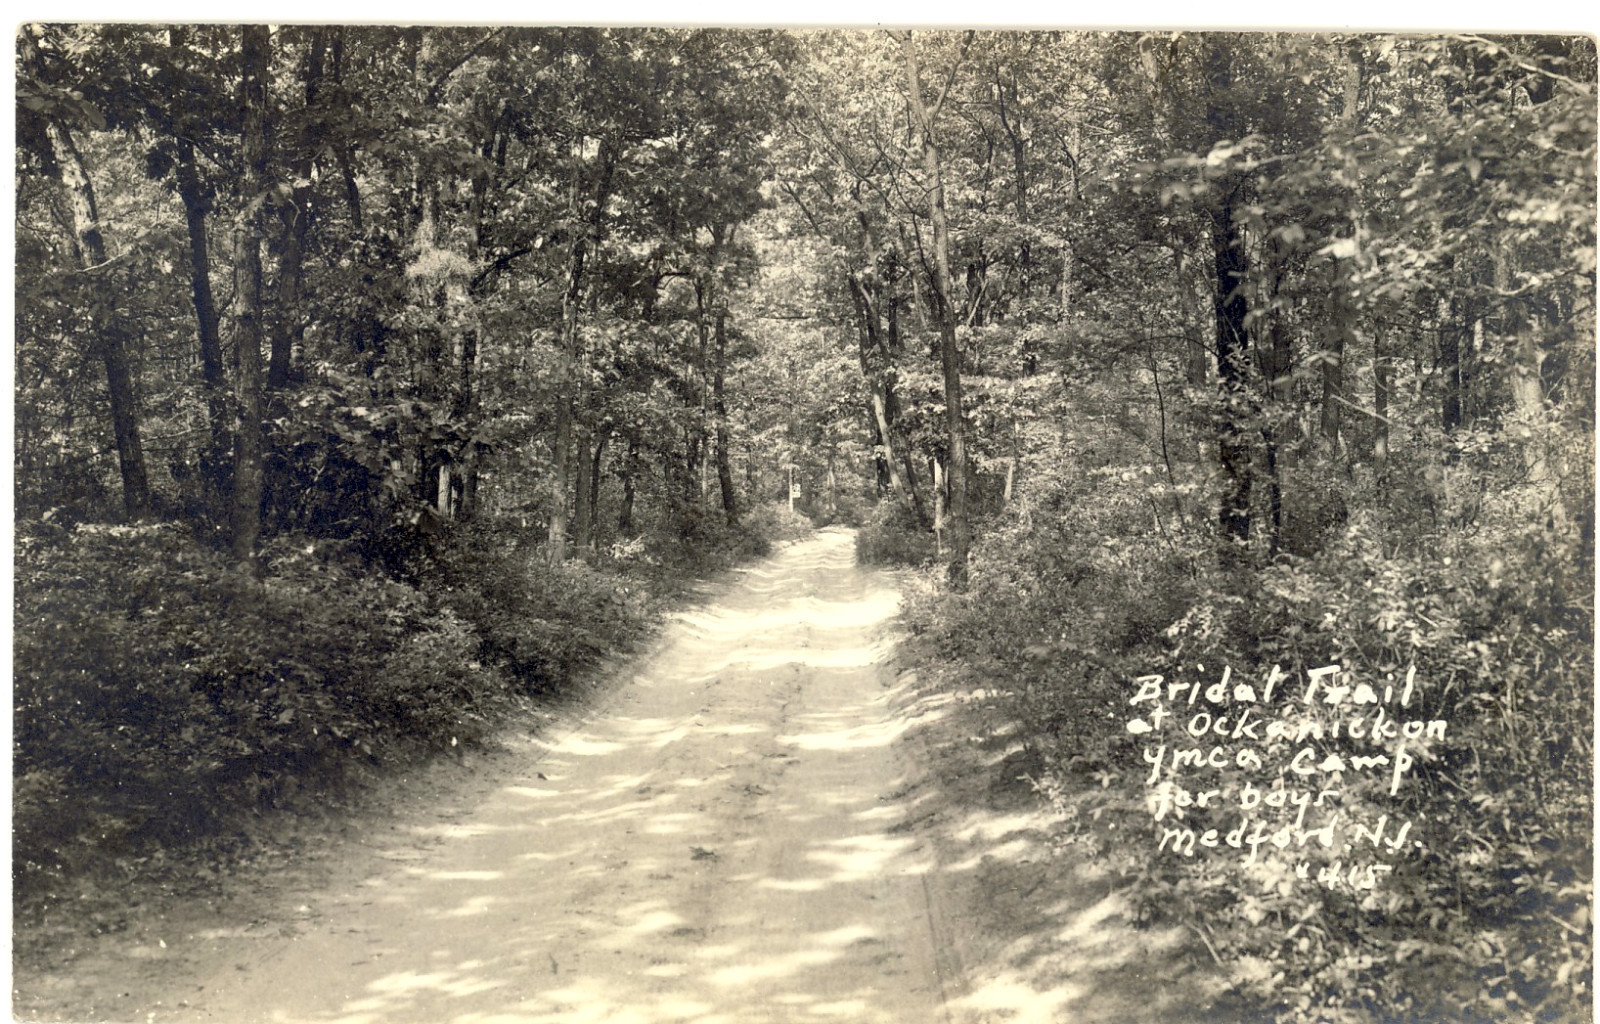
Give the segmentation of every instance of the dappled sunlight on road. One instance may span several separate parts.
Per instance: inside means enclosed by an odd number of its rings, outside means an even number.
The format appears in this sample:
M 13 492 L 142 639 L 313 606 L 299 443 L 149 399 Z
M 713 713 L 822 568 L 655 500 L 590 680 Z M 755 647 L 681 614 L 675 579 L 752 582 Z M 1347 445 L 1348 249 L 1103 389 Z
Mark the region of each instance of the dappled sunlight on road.
M 1061 1012 L 1082 995 L 1082 987 L 1070 984 L 1061 984 L 1041 990 L 1019 973 L 1009 971 L 985 981 L 973 991 L 953 1001 L 951 1008 L 972 1011 L 989 1020 L 1002 1020 L 1015 1024 L 1054 1024 L 1058 1021 L 1072 1019 L 1070 1014 Z
M 950 902 L 969 908 L 969 933 L 1006 937 L 963 966 L 964 991 L 953 992 L 945 1004 L 950 1020 L 966 1024 L 1121 1024 L 1128 1021 L 1160 1021 L 1164 1024 L 1236 1024 L 1217 1000 L 1223 985 L 1209 957 L 1183 928 L 1139 922 L 1124 880 L 1102 860 L 1056 844 L 1059 823 L 1031 789 L 1040 760 L 1014 738 L 1012 729 L 973 717 L 956 717 L 951 728 L 918 734 L 930 744 L 926 757 L 943 763 L 947 778 L 970 780 L 977 785 L 954 805 L 965 809 L 940 827 L 938 880 Z M 920 692 L 913 673 L 905 673 L 896 685 L 894 697 L 903 718 L 928 722 L 971 697 L 971 693 Z M 904 810 L 916 819 L 914 800 Z
M 538 758 L 441 836 L 445 844 L 375 887 L 357 889 L 327 908 L 327 924 L 240 982 L 210 993 L 199 1008 L 222 1020 L 231 989 L 263 1020 L 348 1024 L 413 1021 L 489 1024 L 835 1021 L 870 1024 L 938 1019 L 942 993 L 935 973 L 921 878 L 934 861 L 923 839 L 895 832 L 913 808 L 890 748 L 906 727 L 891 711 L 883 625 L 899 610 L 898 594 L 883 579 L 855 568 L 848 534 L 825 534 L 745 572 L 727 595 L 706 609 L 677 616 L 654 656 L 602 714 L 561 736 L 532 740 Z M 286 979 L 316 970 L 328 976 L 319 995 Z M 364 927 L 342 927 L 345 907 Z

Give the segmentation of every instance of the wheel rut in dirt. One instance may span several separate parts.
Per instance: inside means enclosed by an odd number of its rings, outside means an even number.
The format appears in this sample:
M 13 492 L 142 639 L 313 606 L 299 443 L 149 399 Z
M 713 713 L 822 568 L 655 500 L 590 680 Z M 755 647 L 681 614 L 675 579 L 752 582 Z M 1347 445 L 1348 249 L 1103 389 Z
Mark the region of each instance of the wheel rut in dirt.
M 293 937 L 265 939 L 184 981 L 139 1019 L 387 1024 L 391 1022 L 741 1022 L 835 1020 L 859 1023 L 945 1020 L 943 993 L 924 877 L 935 865 L 926 841 L 900 825 L 918 815 L 897 739 L 906 724 L 889 706 L 886 625 L 897 611 L 899 594 L 888 577 L 856 568 L 849 532 L 825 531 L 751 567 L 702 607 L 677 616 L 654 651 L 590 719 L 564 735 L 537 741 L 525 765 L 457 821 L 439 826 L 439 842 L 414 858 L 323 896 L 313 924 Z

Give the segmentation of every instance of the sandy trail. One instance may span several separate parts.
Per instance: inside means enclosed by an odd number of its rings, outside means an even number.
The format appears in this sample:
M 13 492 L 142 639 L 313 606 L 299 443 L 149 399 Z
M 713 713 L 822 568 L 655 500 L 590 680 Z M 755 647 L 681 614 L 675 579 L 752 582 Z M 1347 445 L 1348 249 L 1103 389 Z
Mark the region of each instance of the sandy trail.
M 946 1019 L 926 883 L 933 855 L 904 823 L 914 815 L 894 740 L 905 727 L 888 706 L 883 626 L 898 610 L 898 594 L 886 577 L 855 568 L 850 533 L 826 531 L 752 567 L 704 607 L 678 617 L 652 655 L 586 724 L 547 743 L 485 800 L 440 829 L 440 842 L 393 869 L 324 895 L 299 935 L 261 939 L 241 963 L 215 964 L 209 976 L 185 978 L 146 1020 L 489 1024 L 821 1021 L 926 1022 Z

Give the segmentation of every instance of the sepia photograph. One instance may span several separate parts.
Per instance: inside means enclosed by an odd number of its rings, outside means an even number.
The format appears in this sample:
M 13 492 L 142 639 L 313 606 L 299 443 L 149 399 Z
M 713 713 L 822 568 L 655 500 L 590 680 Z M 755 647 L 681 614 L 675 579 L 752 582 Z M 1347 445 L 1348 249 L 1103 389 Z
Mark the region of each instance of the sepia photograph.
M 14 25 L 10 1017 L 68 1024 L 1554 1024 L 1594 1021 L 1596 36 L 1570 31 L 608 24 L 578 8 L 561 24 L 401 22 L 29 21 Z

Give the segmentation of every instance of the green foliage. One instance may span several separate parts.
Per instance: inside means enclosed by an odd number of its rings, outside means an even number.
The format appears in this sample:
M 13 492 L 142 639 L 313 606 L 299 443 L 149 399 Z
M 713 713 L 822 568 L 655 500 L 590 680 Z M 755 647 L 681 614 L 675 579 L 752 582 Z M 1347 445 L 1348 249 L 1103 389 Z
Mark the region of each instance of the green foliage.
M 253 811 L 291 801 L 298 790 L 336 788 L 371 764 L 483 739 L 513 704 L 512 682 L 500 665 L 480 657 L 481 642 L 471 624 L 414 587 L 374 575 L 327 544 L 282 538 L 268 551 L 269 569 L 261 580 L 244 573 L 173 525 L 62 528 L 32 521 L 19 525 L 14 660 L 15 761 L 14 852 L 20 898 L 50 877 L 157 844 L 190 843 Z
M 750 537 L 759 539 L 760 550 L 751 549 L 753 554 L 766 554 L 774 544 L 797 541 L 809 536 L 815 528 L 811 519 L 797 511 L 791 511 L 784 503 L 771 503 L 757 506 L 740 519 L 740 528 Z
M 479 521 L 455 534 L 430 565 L 427 576 L 441 606 L 467 626 L 478 643 L 470 660 L 503 668 L 522 694 L 562 693 L 574 675 L 609 653 L 630 648 L 648 627 L 649 593 L 639 581 L 620 578 L 575 560 L 553 566 L 507 522 Z
M 856 540 L 856 558 L 862 565 L 915 566 L 931 564 L 937 558 L 936 539 L 926 526 L 918 522 L 911 510 L 896 502 L 885 501 L 879 503 L 859 530 Z
M 18 34 L 16 860 L 23 883 L 103 853 L 216 829 L 219 807 L 257 808 L 409 744 L 436 747 L 481 736 L 511 700 L 559 692 L 577 672 L 639 638 L 655 596 L 810 529 L 788 501 L 819 522 L 857 522 L 863 563 L 931 564 L 937 479 L 966 480 L 965 514 L 988 532 L 973 549 L 967 594 L 923 594 L 907 612 L 921 648 L 985 694 L 1051 767 L 1036 783 L 1063 813 L 1064 836 L 1122 870 L 1151 914 L 1178 914 L 1234 967 L 1238 989 L 1284 1020 L 1555 1019 L 1588 1011 L 1593 531 L 1595 54 L 1590 38 L 1189 33 L 916 33 L 925 84 L 941 82 L 934 133 L 943 197 L 905 176 L 924 156 L 905 96 L 905 51 L 886 33 L 293 25 L 271 34 L 261 115 L 273 129 L 247 139 L 237 95 L 243 36 L 236 26 L 37 25 Z M 1360 675 L 1417 670 L 1451 728 L 1402 795 L 1431 844 L 1374 894 L 1309 896 L 1270 870 L 1156 859 L 1117 838 L 1148 827 L 1138 744 L 1118 728 L 1129 678 L 1197 660 L 1247 671 L 1338 659 Z M 267 297 L 263 500 L 234 524 L 232 452 L 248 391 L 221 346 L 256 323 L 208 288 L 244 276 Z M 954 326 L 969 466 L 950 466 L 940 324 Z M 257 576 L 214 552 L 260 530 Z M 575 559 L 554 565 L 533 540 L 566 522 Z M 142 478 L 164 526 L 106 527 L 138 509 Z M 1351 815 L 1378 813 L 1376 795 L 1348 785 Z
M 1204 543 L 1172 546 L 1113 471 L 1062 484 L 975 549 L 969 594 L 932 593 L 911 601 L 907 616 L 921 660 L 953 665 L 958 685 L 982 688 L 984 701 L 1045 757 L 1049 770 L 1035 782 L 1061 815 L 1061 841 L 1077 855 L 1094 857 L 1121 873 L 1144 916 L 1186 921 L 1235 972 L 1236 991 L 1282 1022 L 1583 1019 L 1592 1004 L 1592 611 L 1583 587 L 1590 573 L 1588 549 L 1516 514 L 1517 494 L 1486 503 L 1469 532 L 1436 530 L 1412 517 L 1382 515 L 1357 492 L 1351 500 L 1362 509 L 1306 558 L 1283 558 L 1253 574 L 1251 585 L 1205 570 Z M 1265 854 L 1255 866 L 1227 854 L 1190 858 L 1154 853 L 1141 744 L 1123 730 L 1132 677 L 1198 663 L 1257 678 L 1275 663 L 1293 675 L 1317 664 L 1340 663 L 1358 679 L 1399 679 L 1414 667 L 1422 696 L 1412 716 L 1449 722 L 1445 740 L 1410 744 L 1418 767 L 1393 797 L 1385 780 L 1349 778 L 1339 788 L 1343 820 L 1373 825 L 1382 813 L 1414 821 L 1422 845 L 1371 891 L 1326 887 L 1293 877 L 1294 860 L 1309 860 L 1313 875 L 1337 858 L 1315 846 Z M 1211 786 L 1232 791 L 1259 775 L 1229 767 L 1207 775 Z M 1370 753 L 1343 739 L 1318 745 L 1323 752 Z M 1217 823 L 1191 809 L 1191 828 Z

